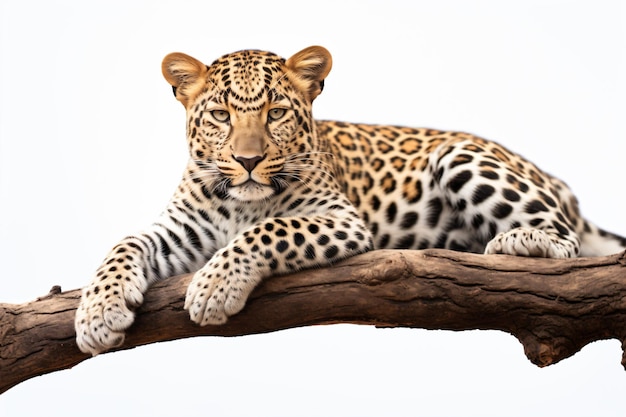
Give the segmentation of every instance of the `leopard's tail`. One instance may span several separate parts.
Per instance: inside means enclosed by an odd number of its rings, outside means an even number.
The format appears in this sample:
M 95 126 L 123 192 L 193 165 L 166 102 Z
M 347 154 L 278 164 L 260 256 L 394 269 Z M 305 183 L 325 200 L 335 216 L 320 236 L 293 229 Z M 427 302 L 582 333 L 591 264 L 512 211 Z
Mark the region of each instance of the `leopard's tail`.
M 602 256 L 614 254 L 626 250 L 626 238 L 604 230 L 587 221 L 583 221 L 583 230 L 578 233 L 581 239 L 581 249 L 580 256 L 585 257 Z

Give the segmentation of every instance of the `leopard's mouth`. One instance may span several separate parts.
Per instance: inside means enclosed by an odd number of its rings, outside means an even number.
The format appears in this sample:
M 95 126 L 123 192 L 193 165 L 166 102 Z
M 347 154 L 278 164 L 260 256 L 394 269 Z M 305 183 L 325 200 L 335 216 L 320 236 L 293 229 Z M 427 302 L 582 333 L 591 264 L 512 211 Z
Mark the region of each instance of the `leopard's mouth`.
M 232 186 L 228 191 L 228 193 L 231 197 L 240 201 L 246 202 L 264 200 L 272 196 L 276 193 L 276 189 L 271 185 L 262 184 L 249 177 L 249 179 L 240 185 Z

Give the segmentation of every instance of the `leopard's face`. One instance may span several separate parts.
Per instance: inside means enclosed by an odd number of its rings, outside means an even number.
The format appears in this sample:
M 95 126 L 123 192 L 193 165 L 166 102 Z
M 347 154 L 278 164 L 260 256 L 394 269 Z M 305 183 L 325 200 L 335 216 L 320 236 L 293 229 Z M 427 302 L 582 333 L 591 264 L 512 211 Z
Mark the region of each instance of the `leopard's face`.
M 227 55 L 206 66 L 184 54 L 172 54 L 165 58 L 163 65 L 164 74 L 173 86 L 177 97 L 187 108 L 187 135 L 191 158 L 197 168 L 193 176 L 205 184 L 213 193 L 244 202 L 264 200 L 284 191 L 294 182 L 302 181 L 315 159 L 310 157 L 318 147 L 311 115 L 311 103 L 321 90 L 321 82 L 330 69 L 330 58 L 323 48 L 314 47 L 305 57 L 286 60 L 270 53 L 258 51 L 242 51 Z

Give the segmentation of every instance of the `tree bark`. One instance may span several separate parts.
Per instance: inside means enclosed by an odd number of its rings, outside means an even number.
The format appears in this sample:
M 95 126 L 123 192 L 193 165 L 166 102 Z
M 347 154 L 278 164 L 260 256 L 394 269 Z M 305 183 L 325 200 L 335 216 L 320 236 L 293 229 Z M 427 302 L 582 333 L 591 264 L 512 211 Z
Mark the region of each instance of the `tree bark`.
M 192 275 L 178 276 L 159 282 L 150 289 L 120 350 L 150 343 L 203 335 L 228 336 L 254 334 L 317 324 L 350 323 L 380 326 L 455 330 L 490 329 L 508 332 L 520 340 L 530 361 L 542 368 L 572 355 L 591 341 L 616 338 L 626 347 L 626 253 L 604 257 L 558 260 L 470 254 L 443 250 L 401 251 L 384 250 L 353 257 L 330 268 L 311 270 L 266 280 L 252 294 L 245 309 L 225 325 L 200 327 L 191 322 L 183 307 L 185 291 Z M 76 347 L 73 321 L 81 290 L 62 292 L 55 286 L 50 294 L 21 305 L 0 304 L 0 393 L 32 377 L 71 367 L 89 358 Z M 621 362 L 626 368 L 626 353 Z

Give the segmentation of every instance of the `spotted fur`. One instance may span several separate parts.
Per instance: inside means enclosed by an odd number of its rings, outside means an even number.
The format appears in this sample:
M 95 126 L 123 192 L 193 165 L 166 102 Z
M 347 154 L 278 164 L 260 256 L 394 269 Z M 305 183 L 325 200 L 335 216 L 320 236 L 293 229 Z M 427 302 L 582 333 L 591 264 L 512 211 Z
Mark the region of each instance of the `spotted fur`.
M 624 239 L 600 230 L 580 217 L 576 200 L 565 184 L 500 145 L 466 133 L 313 120 L 311 102 L 320 94 L 331 65 L 331 55 L 322 47 L 309 47 L 287 60 L 268 52 L 246 50 L 224 56 L 208 66 L 182 53 L 172 53 L 163 60 L 163 74 L 187 112 L 187 135 L 190 158 L 182 180 L 163 214 L 143 233 L 127 237 L 114 247 L 84 291 L 75 320 L 79 349 L 94 355 L 121 344 L 134 318 L 133 309 L 141 304 L 151 282 L 177 274 L 195 272 L 186 294 L 185 306 L 192 320 L 200 325 L 220 324 L 242 309 L 250 293 L 261 280 L 269 276 L 325 265 L 376 248 L 444 248 L 476 252 L 560 258 L 616 252 L 626 247 Z

